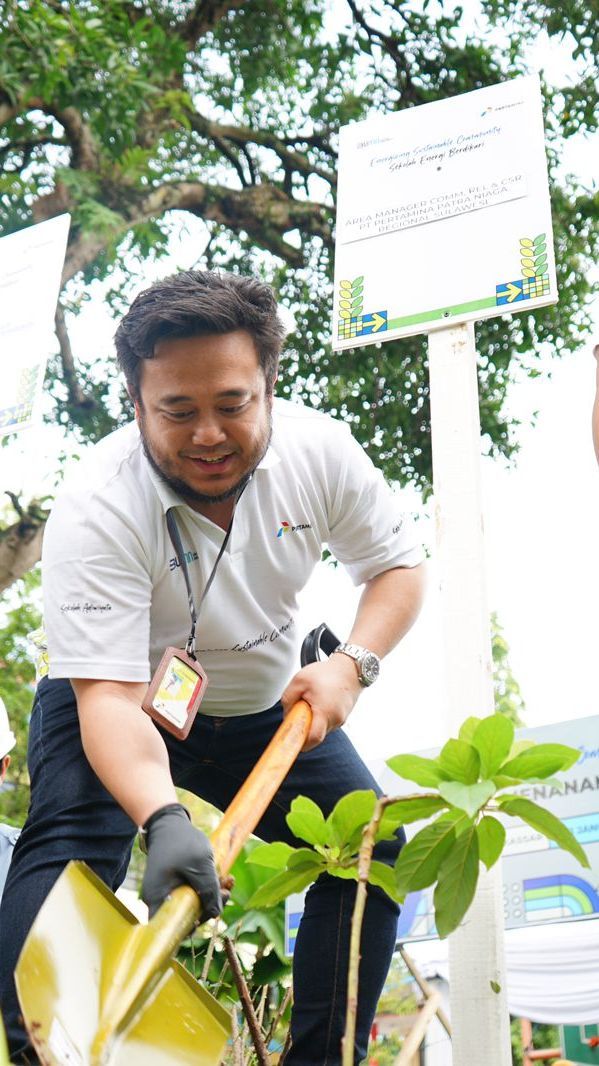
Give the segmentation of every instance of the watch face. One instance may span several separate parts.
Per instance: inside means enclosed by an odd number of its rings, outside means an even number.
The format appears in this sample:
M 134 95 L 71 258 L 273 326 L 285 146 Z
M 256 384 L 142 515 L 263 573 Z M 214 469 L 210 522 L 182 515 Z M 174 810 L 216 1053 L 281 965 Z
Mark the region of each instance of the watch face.
M 367 653 L 363 658 L 361 662 L 361 672 L 363 679 L 366 684 L 372 684 L 378 678 L 380 671 L 380 663 L 378 657 L 372 653 Z

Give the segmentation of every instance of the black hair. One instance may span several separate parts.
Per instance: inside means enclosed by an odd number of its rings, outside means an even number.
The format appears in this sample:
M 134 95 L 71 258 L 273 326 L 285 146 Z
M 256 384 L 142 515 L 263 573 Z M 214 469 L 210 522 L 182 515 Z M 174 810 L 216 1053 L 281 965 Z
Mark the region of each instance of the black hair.
M 141 360 L 154 358 L 156 342 L 167 337 L 175 339 L 245 330 L 253 339 L 268 391 L 272 392 L 285 333 L 284 325 L 278 315 L 274 293 L 270 286 L 254 278 L 225 272 L 207 271 L 184 271 L 164 278 L 139 294 L 122 320 L 115 334 L 117 358 L 133 399 L 140 399 Z

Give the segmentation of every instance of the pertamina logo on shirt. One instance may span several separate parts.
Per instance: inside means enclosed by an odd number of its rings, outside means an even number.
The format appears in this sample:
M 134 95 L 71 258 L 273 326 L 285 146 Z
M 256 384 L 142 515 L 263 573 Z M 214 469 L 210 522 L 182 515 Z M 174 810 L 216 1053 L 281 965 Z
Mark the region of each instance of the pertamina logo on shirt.
M 282 538 L 283 534 L 294 533 L 304 531 L 312 528 L 311 523 L 300 523 L 295 525 L 283 519 L 276 535 L 278 538 Z

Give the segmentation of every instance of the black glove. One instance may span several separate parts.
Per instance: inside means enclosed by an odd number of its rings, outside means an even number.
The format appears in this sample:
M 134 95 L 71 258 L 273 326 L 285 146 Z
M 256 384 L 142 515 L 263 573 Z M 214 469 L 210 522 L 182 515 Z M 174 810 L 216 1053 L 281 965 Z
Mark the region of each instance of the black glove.
M 147 821 L 143 827 L 142 833 L 148 856 L 142 887 L 142 898 L 148 906 L 151 918 L 173 888 L 187 883 L 196 891 L 200 899 L 201 908 L 200 921 L 219 916 L 223 906 L 220 887 L 210 843 L 206 835 L 192 825 L 186 808 L 179 803 L 170 803 L 159 809 Z

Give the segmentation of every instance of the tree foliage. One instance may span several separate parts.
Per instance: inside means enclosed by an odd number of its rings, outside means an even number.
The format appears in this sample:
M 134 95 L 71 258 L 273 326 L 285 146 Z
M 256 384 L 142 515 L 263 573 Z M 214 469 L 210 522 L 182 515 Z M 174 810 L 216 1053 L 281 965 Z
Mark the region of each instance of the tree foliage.
M 12 729 L 16 737 L 17 742 L 11 753 L 11 763 L 7 777 L 7 787 L 0 794 L 0 821 L 6 821 L 16 825 L 23 825 L 29 804 L 29 780 L 26 762 L 28 728 L 36 673 L 29 634 L 33 632 L 40 626 L 41 618 L 39 603 L 40 573 L 39 568 L 35 568 L 23 577 L 0 602 L 0 693 L 6 705 Z
M 510 649 L 503 630 L 496 613 L 492 613 L 491 618 L 493 672 L 494 703 L 495 711 L 508 717 L 517 728 L 525 725 L 521 716 L 525 710 L 525 704 L 519 684 L 512 671 L 509 659 Z
M 341 124 L 476 89 L 525 70 L 524 48 L 543 26 L 563 36 L 581 72 L 581 85 L 547 95 L 547 124 L 551 168 L 554 173 L 564 136 L 595 126 L 588 83 L 598 22 L 574 5 L 558 6 L 556 0 L 485 0 L 486 15 L 505 31 L 502 38 L 465 25 L 462 11 L 433 3 L 410 5 L 394 0 L 350 0 L 333 8 L 324 0 L 3 0 L 0 4 L 0 233 L 5 234 L 68 210 L 73 219 L 57 321 L 58 349 L 48 376 L 57 418 L 84 439 L 98 439 L 131 414 L 112 365 L 90 366 L 84 352 L 73 353 L 67 330 L 68 316 L 81 308 L 93 279 L 110 280 L 109 302 L 117 314 L 143 279 L 146 261 L 162 256 L 187 219 L 202 220 L 209 244 L 198 246 L 197 264 L 260 273 L 274 284 L 296 321 L 285 356 L 280 391 L 326 408 L 351 422 L 356 435 L 391 479 L 429 485 L 431 472 L 426 344 L 421 336 L 333 356 L 329 341 L 337 131 Z M 597 197 L 568 181 L 563 188 L 554 179 L 552 194 L 561 300 L 555 308 L 486 321 L 479 326 L 481 418 L 488 451 L 510 455 L 517 445 L 503 403 L 516 368 L 535 374 L 545 344 L 558 353 L 578 345 L 588 322 L 588 269 L 596 247 Z

